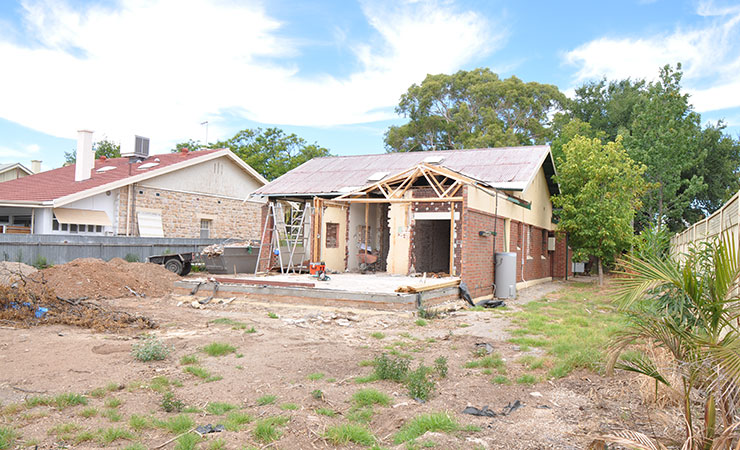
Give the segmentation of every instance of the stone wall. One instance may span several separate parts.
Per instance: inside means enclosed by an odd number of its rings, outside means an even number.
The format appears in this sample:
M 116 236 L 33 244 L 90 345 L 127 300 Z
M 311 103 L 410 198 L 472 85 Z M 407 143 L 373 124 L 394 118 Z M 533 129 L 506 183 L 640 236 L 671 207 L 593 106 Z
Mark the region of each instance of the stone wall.
M 133 185 L 132 194 L 132 204 L 129 228 L 129 235 L 135 236 L 139 235 L 136 217 L 136 210 L 157 210 L 161 212 L 164 237 L 200 238 L 201 219 L 211 220 L 209 238 L 226 238 L 259 239 L 261 232 L 261 212 L 262 204 L 253 202 L 211 195 L 187 193 L 170 190 Z M 128 187 L 119 189 L 118 227 L 117 234 L 126 235 L 126 220 L 128 204 Z

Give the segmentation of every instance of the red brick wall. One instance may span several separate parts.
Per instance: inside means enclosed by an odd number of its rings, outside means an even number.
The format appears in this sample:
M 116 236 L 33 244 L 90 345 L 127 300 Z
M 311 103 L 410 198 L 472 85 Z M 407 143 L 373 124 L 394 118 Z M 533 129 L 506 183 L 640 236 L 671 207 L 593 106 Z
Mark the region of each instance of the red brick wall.
M 486 212 L 470 208 L 466 208 L 463 215 L 462 248 L 462 262 L 463 268 L 462 279 L 467 284 L 473 298 L 493 294 L 494 270 L 494 240 L 496 247 L 496 252 L 504 251 L 504 235 L 505 219 Z M 478 231 L 495 231 L 497 236 L 480 236 Z
M 569 277 L 573 276 L 572 265 L 572 250 L 568 249 L 566 247 L 566 238 L 564 233 L 556 233 L 556 249 L 553 264 L 553 278 L 565 279 L 566 269 L 568 270 L 567 275 Z M 567 249 L 567 258 L 566 255 L 566 249 Z

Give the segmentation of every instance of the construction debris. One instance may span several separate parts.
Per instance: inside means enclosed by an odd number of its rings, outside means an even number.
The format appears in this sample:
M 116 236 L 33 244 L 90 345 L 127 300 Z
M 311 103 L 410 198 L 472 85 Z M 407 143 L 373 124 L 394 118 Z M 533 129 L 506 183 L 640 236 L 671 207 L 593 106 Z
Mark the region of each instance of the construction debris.
M 459 286 L 461 282 L 459 278 L 453 280 L 440 283 L 423 284 L 411 286 L 401 286 L 396 289 L 395 292 L 402 293 L 418 293 L 427 291 L 431 290 L 440 289 Z
M 482 408 L 478 408 L 471 406 L 466 407 L 461 413 L 466 414 L 477 416 L 487 417 L 506 416 L 525 405 L 518 400 L 517 399 L 514 403 L 510 403 L 505 406 L 499 414 L 494 411 L 489 409 L 487 405 Z
M 0 264 L 0 285 L 9 285 L 24 278 L 37 271 L 37 269 L 24 263 L 18 262 L 2 261 Z

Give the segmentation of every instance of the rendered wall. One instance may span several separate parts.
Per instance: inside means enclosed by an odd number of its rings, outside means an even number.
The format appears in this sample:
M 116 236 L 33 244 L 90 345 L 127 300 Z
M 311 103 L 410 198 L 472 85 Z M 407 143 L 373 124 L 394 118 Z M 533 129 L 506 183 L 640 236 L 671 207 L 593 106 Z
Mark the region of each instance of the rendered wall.
M 390 234 L 389 245 L 389 249 L 387 261 L 387 273 L 392 274 L 406 275 L 409 271 L 409 262 L 411 239 L 411 217 L 412 213 L 410 204 L 396 203 L 392 203 L 389 208 L 389 228 Z
M 346 268 L 347 244 L 347 208 L 345 207 L 331 205 L 327 205 L 323 208 L 321 228 L 320 232 L 321 234 L 321 259 L 326 265 L 326 269 L 340 272 L 344 272 Z M 337 235 L 337 248 L 327 248 L 326 243 L 326 223 L 335 223 L 339 224 L 339 229 Z
M 359 269 L 359 254 L 361 250 L 361 246 L 364 241 L 365 237 L 363 232 L 365 223 L 365 204 L 361 203 L 350 204 L 349 235 L 348 246 L 347 250 L 348 262 L 347 267 L 351 272 Z M 368 246 L 372 248 L 373 253 L 377 254 L 380 242 L 380 228 L 381 230 L 379 204 L 368 204 L 368 223 L 370 227 L 368 235 Z
M 205 193 L 241 199 L 245 199 L 253 192 L 263 185 L 247 173 L 230 159 L 225 156 L 147 180 L 140 184 L 144 186 L 189 192 Z

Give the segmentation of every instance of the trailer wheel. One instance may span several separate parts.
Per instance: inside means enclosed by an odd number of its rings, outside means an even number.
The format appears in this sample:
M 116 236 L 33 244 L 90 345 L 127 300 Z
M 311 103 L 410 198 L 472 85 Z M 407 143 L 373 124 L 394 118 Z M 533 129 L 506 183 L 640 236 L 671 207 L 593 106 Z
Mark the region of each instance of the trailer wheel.
M 177 259 L 173 258 L 171 258 L 165 262 L 164 267 L 168 270 L 179 275 L 180 275 L 183 269 L 183 265 L 182 262 Z
M 186 262 L 180 275 L 184 276 L 189 274 L 191 271 L 192 266 L 190 262 Z

